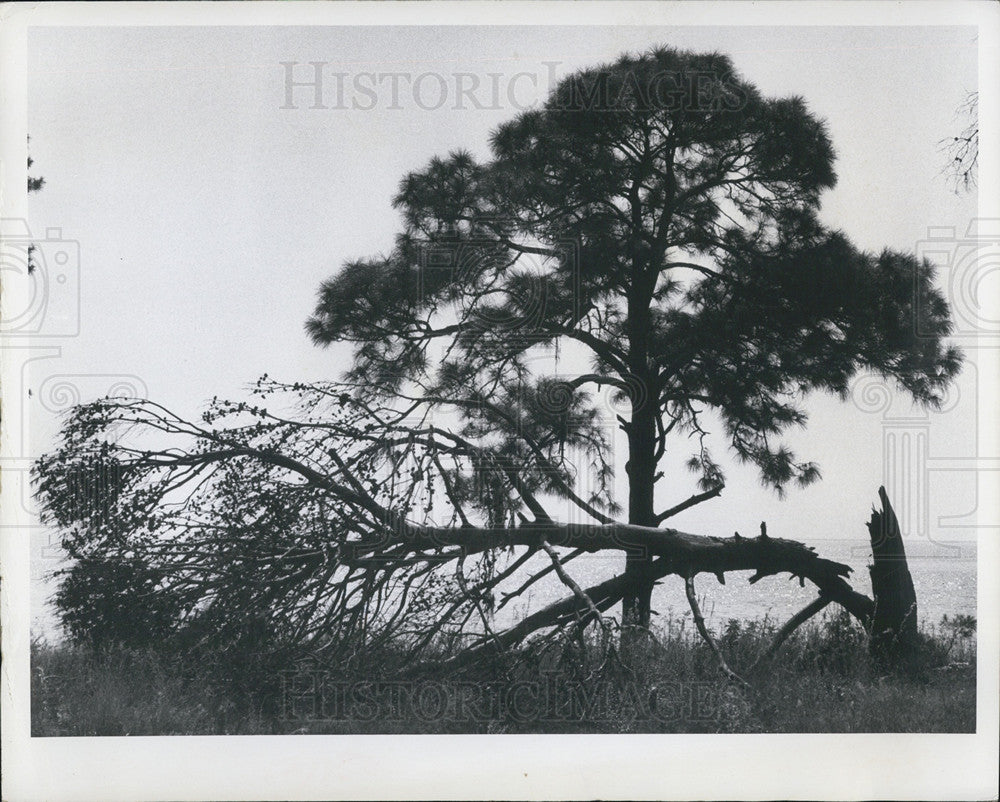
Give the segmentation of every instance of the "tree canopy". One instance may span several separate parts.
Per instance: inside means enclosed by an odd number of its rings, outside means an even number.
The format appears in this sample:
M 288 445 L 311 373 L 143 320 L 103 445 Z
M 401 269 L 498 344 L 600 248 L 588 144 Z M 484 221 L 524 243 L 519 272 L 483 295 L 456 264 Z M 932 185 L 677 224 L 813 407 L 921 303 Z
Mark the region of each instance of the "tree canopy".
M 846 585 L 848 569 L 797 543 L 766 536 L 723 539 L 688 534 L 662 526 L 678 512 L 719 495 L 726 479 L 713 446 L 757 467 L 762 482 L 778 491 L 818 479 L 820 469 L 782 444 L 781 434 L 805 423 L 804 398 L 815 390 L 843 395 L 859 371 L 873 371 L 924 404 L 935 405 L 960 368 L 962 355 L 946 341 L 952 324 L 931 264 L 895 250 L 866 253 L 820 221 L 820 196 L 835 184 L 834 150 L 825 126 L 799 97 L 769 99 L 738 74 L 728 57 L 662 48 L 575 73 L 559 83 L 543 106 L 523 113 L 493 131 L 488 161 L 455 151 L 402 178 L 394 203 L 404 224 L 388 254 L 347 263 L 321 287 L 307 331 L 316 344 L 351 343 L 354 363 L 340 380 L 309 385 L 260 380 L 254 402 L 214 401 L 200 422 L 186 421 L 150 401 L 111 398 L 78 407 L 66 423 L 59 448 L 39 461 L 36 472 L 45 514 L 79 555 L 113 554 L 145 562 L 189 617 L 211 610 L 231 625 L 261 612 L 291 641 L 344 655 L 401 637 L 422 657 L 451 632 L 471 650 L 510 647 L 539 630 L 557 633 L 596 620 L 621 601 L 627 626 L 648 626 L 652 583 L 671 573 L 690 583 L 699 572 L 756 571 L 755 578 L 787 570 L 864 619 L 872 603 Z M 567 587 L 567 598 L 498 633 L 493 613 L 553 572 Z M 626 556 L 625 572 L 589 589 L 580 588 L 564 566 L 581 553 L 612 550 Z M 628 499 L 613 498 L 609 446 L 618 428 L 627 442 Z M 663 475 L 664 456 L 692 441 L 692 479 Z M 654 487 L 668 477 L 670 501 L 659 509 Z M 585 520 L 560 522 L 556 502 Z M 587 357 L 558 362 L 563 351 Z M 102 504 L 80 504 L 97 491 Z M 528 580 L 509 586 L 531 564 Z

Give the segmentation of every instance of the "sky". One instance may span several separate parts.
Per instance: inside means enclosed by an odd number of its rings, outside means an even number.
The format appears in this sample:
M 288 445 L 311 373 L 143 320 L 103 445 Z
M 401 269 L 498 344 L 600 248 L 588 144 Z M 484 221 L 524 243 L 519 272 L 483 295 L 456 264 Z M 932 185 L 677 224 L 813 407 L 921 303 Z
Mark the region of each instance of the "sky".
M 838 186 L 824 196 L 821 218 L 865 249 L 933 250 L 955 260 L 976 210 L 976 193 L 955 193 L 942 171 L 947 159 L 939 144 L 965 127 L 955 110 L 977 85 L 977 36 L 974 28 L 526 27 L 124 28 L 33 28 L 28 39 L 28 127 L 35 173 L 46 177 L 45 188 L 31 197 L 29 222 L 35 234 L 54 228 L 78 244 L 79 333 L 50 340 L 62 349 L 58 358 L 34 363 L 31 449 L 38 454 L 51 445 L 66 398 L 97 397 L 124 380 L 182 414 L 195 415 L 212 396 L 237 396 L 261 373 L 292 381 L 336 378 L 348 365 L 346 348 L 317 349 L 303 331 L 319 285 L 346 261 L 388 251 L 401 222 L 390 204 L 401 176 L 458 147 L 485 158 L 491 129 L 544 97 L 550 83 L 576 70 L 658 45 L 724 52 L 766 96 L 804 96 L 812 113 L 826 120 L 837 154 Z M 809 398 L 809 427 L 787 437 L 800 457 L 818 462 L 825 480 L 781 499 L 759 486 L 752 470 L 732 465 L 723 497 L 675 518 L 678 529 L 706 534 L 753 533 L 762 518 L 772 534 L 809 541 L 865 536 L 864 523 L 883 481 L 909 495 L 898 504 L 921 538 L 946 540 L 975 537 L 977 391 L 979 352 L 971 348 L 968 365 L 943 413 L 914 410 L 889 387 L 884 408 L 879 381 L 859 387 L 856 399 Z M 324 64 L 323 109 L 314 108 L 312 87 L 293 87 L 290 104 L 284 62 L 292 62 L 293 81 L 312 78 L 311 61 Z M 662 507 L 688 497 L 692 482 L 685 474 L 659 487 Z M 68 377 L 77 395 L 53 397 L 53 376 Z M 941 280 L 959 305 L 967 300 L 946 269 Z M 369 73 L 388 74 L 372 93 Z M 899 460 L 916 466 L 914 474 L 899 473 Z M 996 292 L 995 276 L 978 291 Z M 928 247 L 929 228 L 940 241 Z

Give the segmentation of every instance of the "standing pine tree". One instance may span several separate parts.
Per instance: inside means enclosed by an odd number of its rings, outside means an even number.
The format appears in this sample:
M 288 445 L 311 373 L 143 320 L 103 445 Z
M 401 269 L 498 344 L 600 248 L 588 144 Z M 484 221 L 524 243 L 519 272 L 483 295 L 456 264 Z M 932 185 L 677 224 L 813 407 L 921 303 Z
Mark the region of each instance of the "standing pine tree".
M 780 491 L 790 480 L 806 485 L 819 471 L 775 441 L 786 428 L 806 422 L 799 402 L 813 389 L 843 394 L 859 370 L 872 370 L 897 382 L 919 402 L 932 404 L 960 367 L 960 355 L 941 341 L 950 329 L 947 305 L 933 284 L 933 269 L 906 254 L 861 254 L 842 233 L 826 229 L 817 217 L 822 191 L 835 186 L 834 151 L 822 121 L 811 115 L 802 97 L 769 99 L 737 74 L 727 56 L 662 49 L 578 73 L 561 82 L 542 109 L 527 111 L 492 134 L 493 160 L 480 164 L 464 151 L 452 154 L 403 179 L 396 201 L 407 223 L 390 258 L 349 264 L 323 287 L 309 331 L 319 344 L 346 341 L 357 344 L 354 378 L 370 380 L 373 392 L 390 396 L 407 380 L 421 381 L 442 404 L 479 405 L 475 415 L 506 438 L 517 438 L 515 425 L 482 410 L 486 399 L 500 396 L 518 421 L 536 414 L 514 389 L 534 383 L 531 399 L 551 393 L 551 378 L 526 376 L 527 354 L 573 341 L 589 351 L 594 370 L 559 384 L 567 409 L 592 405 L 591 387 L 608 384 L 627 396 L 630 410 L 620 421 L 628 442 L 628 523 L 655 528 L 677 511 L 718 494 L 724 475 L 703 446 L 690 457 L 701 488 L 686 501 L 656 509 L 654 492 L 671 435 L 699 432 L 705 410 L 718 414 L 737 459 L 758 465 L 764 482 Z M 649 555 L 638 551 L 628 557 L 624 620 L 646 628 L 650 615 Z M 428 256 L 444 249 L 455 252 L 455 269 L 446 277 L 428 275 Z M 679 493 L 681 477 L 668 477 L 664 496 Z M 444 341 L 444 361 L 429 360 L 435 341 Z

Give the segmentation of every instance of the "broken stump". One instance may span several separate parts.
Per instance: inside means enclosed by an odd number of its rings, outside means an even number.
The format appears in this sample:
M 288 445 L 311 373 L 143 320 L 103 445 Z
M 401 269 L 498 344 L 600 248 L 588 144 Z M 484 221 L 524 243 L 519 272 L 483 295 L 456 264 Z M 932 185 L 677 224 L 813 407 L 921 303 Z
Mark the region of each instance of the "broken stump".
M 874 509 L 868 526 L 873 556 L 870 572 L 875 605 L 870 624 L 870 652 L 876 663 L 884 667 L 905 668 L 911 667 L 919 649 L 916 594 L 907 562 L 903 540 L 898 521 L 884 487 L 879 487 L 881 511 Z

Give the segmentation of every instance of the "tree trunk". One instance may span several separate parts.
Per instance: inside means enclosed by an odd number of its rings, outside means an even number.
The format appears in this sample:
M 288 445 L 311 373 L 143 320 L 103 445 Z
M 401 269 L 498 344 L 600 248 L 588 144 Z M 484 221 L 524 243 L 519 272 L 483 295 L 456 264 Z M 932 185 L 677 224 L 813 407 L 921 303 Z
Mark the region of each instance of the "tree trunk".
M 627 467 L 629 483 L 629 525 L 655 527 L 655 518 L 653 492 L 656 463 L 655 456 L 655 420 L 651 402 L 647 399 L 642 407 L 634 402 L 631 425 L 629 432 L 629 457 Z M 654 585 L 650 570 L 652 555 L 639 543 L 626 543 L 629 550 L 626 556 L 625 577 L 628 590 L 623 599 L 622 621 L 623 625 L 623 641 L 649 628 L 651 615 L 651 596 Z
M 873 556 L 870 572 L 875 605 L 870 626 L 870 652 L 877 663 L 887 667 L 908 667 L 918 650 L 917 615 L 917 601 L 914 587 L 908 567 L 903 541 L 898 522 L 884 487 L 880 487 L 881 513 L 873 508 L 871 520 L 868 524 Z
M 655 527 L 654 490 L 656 465 L 657 417 L 660 413 L 656 373 L 649 365 L 649 337 L 652 326 L 650 309 L 659 271 L 642 254 L 637 242 L 632 265 L 632 281 L 628 291 L 628 313 L 627 320 L 629 381 L 635 384 L 631 396 L 631 419 L 627 428 L 629 453 L 626 468 L 629 484 L 629 525 Z M 622 645 L 649 628 L 651 613 L 651 597 L 654 581 L 650 576 L 652 557 L 644 550 L 631 546 L 626 558 L 625 580 L 627 589 L 622 604 Z M 634 184 L 630 201 L 633 222 L 638 230 L 641 224 L 641 206 L 638 193 L 638 184 Z

